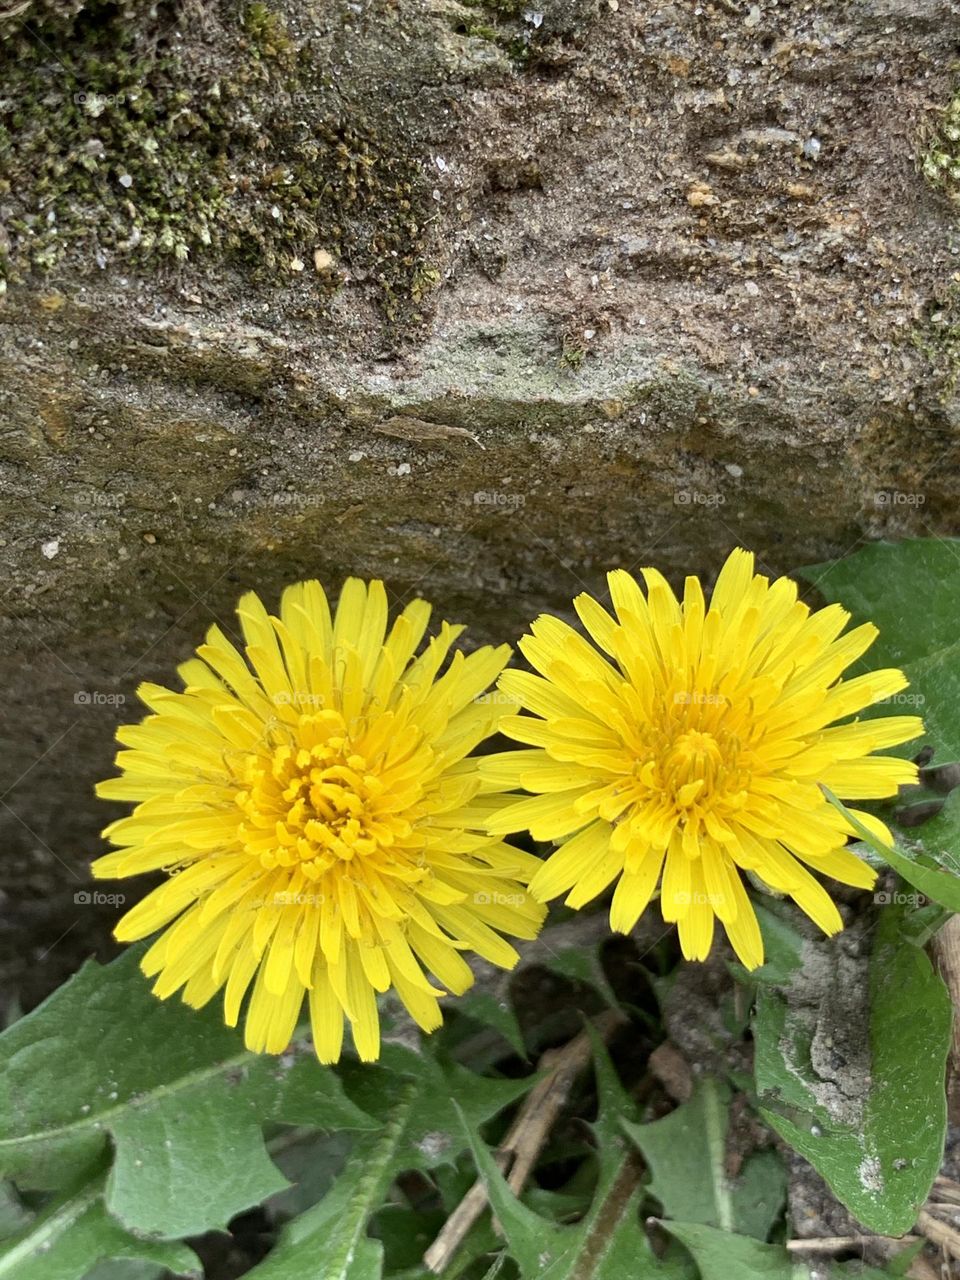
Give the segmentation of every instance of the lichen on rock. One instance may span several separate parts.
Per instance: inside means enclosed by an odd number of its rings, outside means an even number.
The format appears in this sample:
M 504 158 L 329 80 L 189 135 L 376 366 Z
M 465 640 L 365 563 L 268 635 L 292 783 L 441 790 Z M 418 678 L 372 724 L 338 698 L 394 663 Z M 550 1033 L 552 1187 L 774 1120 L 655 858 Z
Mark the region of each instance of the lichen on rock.
M 0 215 L 6 234 L 2 253 L 7 273 L 18 279 L 32 269 L 52 269 L 65 259 L 97 264 L 231 260 L 267 277 L 313 271 L 317 253 L 328 255 L 332 269 L 316 270 L 318 293 L 334 292 L 342 281 L 338 267 L 364 276 L 392 311 L 423 294 L 432 210 L 417 147 L 386 100 L 339 85 L 331 71 L 336 22 L 295 35 L 283 12 L 258 1 L 241 8 L 130 0 L 120 8 L 94 3 L 39 7 L 23 22 L 0 24 L 0 50 L 5 88 L 0 104 Z

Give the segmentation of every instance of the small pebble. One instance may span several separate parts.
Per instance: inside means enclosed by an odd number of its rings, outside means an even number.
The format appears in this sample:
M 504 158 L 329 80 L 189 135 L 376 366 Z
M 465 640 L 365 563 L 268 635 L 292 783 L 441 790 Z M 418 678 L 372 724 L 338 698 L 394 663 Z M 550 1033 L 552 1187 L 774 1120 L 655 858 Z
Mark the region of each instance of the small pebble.
M 731 464 L 726 464 L 725 469 L 730 476 L 736 479 L 742 478 L 743 473 L 743 468 L 737 464 Z
M 41 551 L 44 557 L 51 560 L 56 557 L 60 549 L 60 542 L 58 537 L 47 541 L 41 544 Z
M 362 460 L 365 456 L 363 452 L 358 450 L 355 450 L 349 454 L 348 460 L 352 463 L 356 463 Z
M 133 180 L 131 175 L 124 173 L 119 176 L 119 182 L 122 187 L 129 189 L 133 184 Z

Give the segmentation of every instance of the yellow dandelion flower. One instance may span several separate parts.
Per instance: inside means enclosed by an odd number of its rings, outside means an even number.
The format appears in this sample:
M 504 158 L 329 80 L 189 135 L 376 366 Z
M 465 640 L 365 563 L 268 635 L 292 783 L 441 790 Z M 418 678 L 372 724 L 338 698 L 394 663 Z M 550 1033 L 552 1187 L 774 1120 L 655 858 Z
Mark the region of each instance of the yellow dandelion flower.
M 501 720 L 501 731 L 530 748 L 489 756 L 482 765 L 491 784 L 515 786 L 536 794 L 497 810 L 487 827 L 495 835 L 528 829 L 536 840 L 565 842 L 541 864 L 529 887 L 543 902 L 567 892 L 566 904 L 579 909 L 616 880 L 610 914 L 611 928 L 628 933 L 659 888 L 663 919 L 678 924 L 682 951 L 691 960 L 708 956 L 717 917 L 747 968 L 763 963 L 761 934 L 739 873 L 749 871 L 771 888 L 788 895 L 829 935 L 843 927 L 838 909 L 810 870 L 850 885 L 870 888 L 876 874 L 844 846 L 851 829 L 817 784 L 851 800 L 889 796 L 916 778 L 916 766 L 904 760 L 869 754 L 917 737 L 924 727 L 915 715 L 858 721 L 856 713 L 906 687 L 904 674 L 891 668 L 842 680 L 841 674 L 866 651 L 878 632 L 870 623 L 841 635 L 850 615 L 836 604 L 814 612 L 798 600 L 794 582 L 755 575 L 753 554 L 737 548 L 724 564 L 707 609 L 700 582 L 688 576 L 681 602 L 658 571 L 645 568 L 646 595 L 631 575 L 620 569 L 608 577 L 615 618 L 586 593 L 574 601 L 578 616 L 602 654 L 572 628 L 553 616 L 540 616 L 519 646 L 536 673 L 504 671 L 499 686 L 534 716 L 510 715 Z M 889 842 L 889 832 L 875 817 L 853 809 L 860 822 Z
M 153 714 L 118 731 L 121 776 L 98 785 L 99 796 L 137 803 L 133 813 L 109 826 L 104 835 L 120 848 L 93 863 L 97 877 L 124 877 L 163 868 L 170 876 L 121 919 L 115 934 L 123 942 L 162 932 L 141 961 L 161 999 L 182 989 L 186 1004 L 201 1007 L 224 988 L 225 1021 L 235 1027 L 249 986 L 253 985 L 245 1020 L 245 1042 L 251 1051 L 282 1052 L 291 1040 L 307 993 L 314 1043 L 321 1062 L 339 1059 L 346 1015 L 361 1059 L 374 1060 L 380 1051 L 376 993 L 393 990 L 420 1027 L 429 1032 L 442 1023 L 437 996 L 463 993 L 473 981 L 464 950 L 509 969 L 518 955 L 501 934 L 534 938 L 545 911 L 523 888 L 539 861 L 486 834 L 485 823 L 504 800 L 501 788 L 483 781 L 470 752 L 493 731 L 502 708 L 484 692 L 505 666 L 509 646 L 456 654 L 439 674 L 462 627 L 447 625 L 415 656 L 430 620 L 430 605 L 416 599 L 388 626 L 387 596 L 382 582 L 346 581 L 333 619 L 319 582 L 302 582 L 284 590 L 279 617 L 269 616 L 256 594 L 246 594 L 238 606 L 246 657 L 214 625 L 194 657 L 179 668 L 183 692 L 145 683 L 138 694 Z

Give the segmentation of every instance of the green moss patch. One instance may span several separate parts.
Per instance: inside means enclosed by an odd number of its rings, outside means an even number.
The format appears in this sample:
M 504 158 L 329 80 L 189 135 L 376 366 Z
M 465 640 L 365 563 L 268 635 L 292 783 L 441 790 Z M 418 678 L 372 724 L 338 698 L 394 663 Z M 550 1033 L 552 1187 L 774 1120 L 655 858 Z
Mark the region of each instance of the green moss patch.
M 240 9 L 204 7 L 202 14 L 174 4 L 131 0 L 127 8 L 97 3 L 53 19 L 42 7 L 2 33 L 3 89 L 0 99 L 0 220 L 7 236 L 0 243 L 7 276 L 54 267 L 66 257 L 90 265 L 154 256 L 182 264 L 205 257 L 226 258 L 255 272 L 314 271 L 314 252 L 333 255 L 332 269 L 317 270 L 318 289 L 335 290 L 341 265 L 375 285 L 390 313 L 423 291 L 423 268 L 432 211 L 420 156 L 384 108 L 350 100 L 328 83 L 314 49 L 293 39 L 282 15 L 259 1 Z
M 924 176 L 933 187 L 946 195 L 954 203 L 960 206 L 960 88 L 944 109 L 934 132 L 927 140 L 920 156 L 920 168 Z

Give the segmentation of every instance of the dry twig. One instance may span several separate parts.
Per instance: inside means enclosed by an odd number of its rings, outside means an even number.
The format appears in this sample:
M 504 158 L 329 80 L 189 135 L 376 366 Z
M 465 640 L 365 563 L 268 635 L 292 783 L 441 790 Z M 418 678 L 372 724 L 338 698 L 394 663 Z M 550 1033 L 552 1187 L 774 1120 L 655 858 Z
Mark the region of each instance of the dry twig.
M 585 1030 L 562 1048 L 551 1050 L 544 1054 L 537 1066 L 549 1072 L 531 1091 L 494 1156 L 495 1161 L 515 1195 L 520 1195 L 543 1147 L 578 1077 L 589 1065 L 591 1058 L 591 1039 Z M 483 1179 L 478 1179 L 452 1214 L 424 1256 L 424 1264 L 437 1275 L 444 1271 L 457 1249 L 487 1205 L 487 1192 Z M 626 1021 L 625 1016 L 613 1009 L 599 1015 L 592 1024 L 599 1035 L 606 1040 Z

